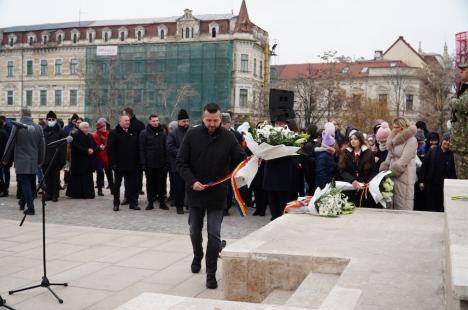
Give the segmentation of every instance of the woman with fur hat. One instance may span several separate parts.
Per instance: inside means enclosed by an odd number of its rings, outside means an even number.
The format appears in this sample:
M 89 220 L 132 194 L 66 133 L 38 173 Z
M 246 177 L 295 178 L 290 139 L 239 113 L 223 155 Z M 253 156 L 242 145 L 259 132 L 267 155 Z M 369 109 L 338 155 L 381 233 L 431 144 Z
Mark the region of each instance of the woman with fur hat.
M 96 179 L 96 185 L 98 189 L 98 196 L 104 196 L 103 192 L 104 182 L 104 174 L 106 175 L 109 187 L 112 195 L 113 195 L 113 176 L 111 168 L 109 166 L 109 161 L 106 147 L 109 135 L 109 131 L 107 129 L 107 122 L 105 118 L 99 118 L 96 123 L 96 131 L 91 135 L 93 140 L 98 147 L 97 157 L 95 157 L 97 178 Z
M 394 183 L 394 189 L 393 208 L 401 210 L 413 210 L 414 198 L 414 185 L 416 181 L 416 161 L 417 141 L 415 137 L 417 128 L 413 125 L 410 125 L 409 121 L 402 117 L 398 117 L 393 122 L 393 129 L 387 141 L 386 145 L 388 152 L 387 159 L 380 165 L 380 171 L 391 170 L 393 174 Z

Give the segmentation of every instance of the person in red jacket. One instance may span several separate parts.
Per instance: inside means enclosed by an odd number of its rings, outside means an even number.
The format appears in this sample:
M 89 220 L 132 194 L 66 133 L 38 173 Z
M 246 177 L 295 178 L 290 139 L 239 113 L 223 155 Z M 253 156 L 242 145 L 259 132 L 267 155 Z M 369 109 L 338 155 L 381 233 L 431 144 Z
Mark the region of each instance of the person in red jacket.
M 98 189 L 98 196 L 104 196 L 103 192 L 104 182 L 104 174 L 106 175 L 111 194 L 113 194 L 113 175 L 109 163 L 108 155 L 106 150 L 106 146 L 109 134 L 109 132 L 107 129 L 107 122 L 105 118 L 101 118 L 95 123 L 96 131 L 92 135 L 93 140 L 99 148 L 96 159 L 96 171 L 97 173 L 96 186 Z

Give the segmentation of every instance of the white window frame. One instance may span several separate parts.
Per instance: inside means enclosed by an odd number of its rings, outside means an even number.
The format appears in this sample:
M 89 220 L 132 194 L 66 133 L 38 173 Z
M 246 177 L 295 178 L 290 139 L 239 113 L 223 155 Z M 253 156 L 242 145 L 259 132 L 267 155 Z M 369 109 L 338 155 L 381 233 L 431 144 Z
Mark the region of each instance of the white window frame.
M 88 30 L 87 28 L 86 35 L 86 40 L 88 44 L 90 44 L 94 43 L 96 36 L 96 32 L 93 28 L 89 28 Z M 91 34 L 91 42 L 89 41 L 89 37 Z
M 215 22 L 213 22 L 209 24 L 209 36 L 214 39 L 215 38 L 217 38 L 219 34 L 219 24 Z M 213 27 L 215 30 L 216 35 L 213 38 L 212 33 Z
M 40 77 L 47 77 L 48 75 L 48 60 L 46 59 L 41 59 L 40 62 L 40 69 L 39 71 Z M 45 73 L 46 74 L 41 74 L 43 73 L 42 70 L 42 62 L 44 61 L 46 62 Z
M 33 105 L 34 97 L 34 93 L 33 89 L 25 89 L 24 92 L 24 97 L 25 103 L 24 101 L 25 106 L 30 107 L 34 106 Z M 27 97 L 28 92 L 31 92 L 31 103 L 32 104 L 28 105 L 28 95 Z
M 55 88 L 53 93 L 54 95 L 54 102 L 53 100 L 54 106 L 62 106 L 63 104 L 63 89 L 59 88 Z M 60 91 L 60 102 L 58 105 L 57 102 L 57 91 Z
M 69 106 L 78 106 L 78 88 L 69 88 L 68 95 Z M 71 99 L 71 93 L 72 91 L 76 91 L 76 103 L 74 104 L 72 104 Z
M 63 74 L 63 60 L 62 58 L 58 58 L 54 60 L 54 74 L 57 76 L 59 76 Z M 58 63 L 60 66 L 60 72 L 57 72 L 57 67 Z
M 59 45 L 63 44 L 65 38 L 65 34 L 62 30 L 58 30 L 60 31 L 57 31 L 55 36 L 56 40 L 56 43 Z M 58 39 L 61 37 L 61 40 Z
M 118 31 L 118 38 L 119 42 L 125 42 L 127 40 L 128 36 L 128 29 L 125 27 L 120 27 Z M 122 38 L 121 36 L 123 32 L 124 36 L 122 41 L 121 37 Z
M 102 42 L 106 43 L 111 41 L 112 37 L 112 30 L 109 28 L 104 28 L 101 33 L 102 37 L 101 38 Z M 105 37 L 105 36 L 107 32 L 108 38 L 106 42 Z
M 165 40 L 167 37 L 168 33 L 168 29 L 166 25 L 162 24 L 163 25 L 159 25 L 157 29 L 158 29 L 158 38 L 161 40 Z M 164 35 L 162 38 L 161 35 L 161 31 L 164 31 Z
M 144 27 L 140 26 L 139 26 L 135 28 L 135 40 L 138 41 L 143 41 L 145 37 L 145 31 Z M 141 32 L 141 39 L 138 39 L 138 32 Z
M 47 106 L 48 104 L 48 89 L 42 88 L 40 89 L 39 90 L 39 106 Z M 42 92 L 44 91 L 46 92 L 45 103 L 46 104 L 42 105 Z
M 14 89 L 6 89 L 5 92 L 5 100 L 6 98 L 5 102 L 7 106 L 14 106 L 14 91 L 15 93 Z M 12 97 L 12 105 L 8 104 L 8 98 L 10 97 L 8 93 L 11 92 L 12 92 L 11 99 Z

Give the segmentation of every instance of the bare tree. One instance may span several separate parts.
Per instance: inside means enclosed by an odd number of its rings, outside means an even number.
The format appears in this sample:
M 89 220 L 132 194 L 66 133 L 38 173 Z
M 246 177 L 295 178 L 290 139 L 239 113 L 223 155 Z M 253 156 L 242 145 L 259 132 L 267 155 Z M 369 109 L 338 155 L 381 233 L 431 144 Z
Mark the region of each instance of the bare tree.
M 372 133 L 373 129 L 371 120 L 380 119 L 384 120 L 389 121 L 393 118 L 391 113 L 387 105 L 383 104 L 376 99 L 373 99 L 359 95 L 353 95 L 352 97 L 348 97 L 347 102 L 342 114 L 342 119 L 344 123 L 348 124 L 360 129 L 363 132 Z
M 186 100 L 190 98 L 198 96 L 199 94 L 191 85 L 185 84 L 177 88 L 176 93 L 175 99 L 175 103 L 173 107 L 170 116 L 171 114 L 171 119 L 175 119 L 178 111 L 179 110 L 182 103 Z
M 404 116 L 405 110 L 405 92 L 408 86 L 408 76 L 406 73 L 405 69 L 397 67 L 393 67 L 395 68 L 390 68 L 391 72 L 388 78 L 388 82 L 390 89 L 391 96 L 390 100 L 392 104 L 395 108 L 396 114 L 397 117 Z
M 432 128 L 441 133 L 445 130 L 445 126 L 449 116 L 449 98 L 453 95 L 454 87 L 453 83 L 454 83 L 455 72 L 453 68 L 453 60 L 451 60 L 443 65 L 436 63 L 432 63 L 426 64 L 420 72 L 421 87 L 420 92 L 421 107 L 419 111 L 420 115 L 428 124 Z

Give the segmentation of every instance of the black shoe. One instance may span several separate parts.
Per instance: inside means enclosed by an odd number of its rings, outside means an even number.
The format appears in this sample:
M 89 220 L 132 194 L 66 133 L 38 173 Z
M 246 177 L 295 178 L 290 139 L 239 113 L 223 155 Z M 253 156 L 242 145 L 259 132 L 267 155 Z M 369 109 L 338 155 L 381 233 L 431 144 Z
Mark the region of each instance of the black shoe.
M 30 209 L 28 208 L 25 212 L 25 214 L 30 215 L 35 215 L 35 209 Z
M 206 287 L 209 289 L 215 289 L 219 286 L 218 285 L 215 274 L 207 274 Z
M 201 258 L 195 257 L 193 258 L 191 266 L 191 272 L 195 274 L 200 272 L 201 268 L 201 263 L 203 256 L 199 257 Z
M 223 215 L 226 216 L 230 216 L 229 211 L 228 209 L 224 209 Z
M 177 214 L 184 214 L 184 212 L 183 207 L 176 207 L 177 209 Z
M 159 207 L 159 209 L 165 210 L 169 210 L 169 208 L 166 204 L 165 200 L 160 200 Z
M 122 202 L 121 205 L 129 205 L 129 201 L 125 198 Z
M 113 210 L 114 211 L 119 211 L 119 205 L 114 205 Z
M 265 216 L 265 213 L 260 212 L 256 210 L 252 215 L 255 216 Z
M 25 204 L 20 201 L 22 200 L 18 201 L 19 208 L 20 210 L 24 210 L 25 208 Z
M 141 210 L 141 208 L 136 205 L 131 205 L 130 204 L 129 209 L 136 210 Z
M 102 189 L 103 188 L 99 188 L 98 191 L 98 196 L 104 196 Z
M 58 202 L 58 198 L 56 197 L 55 197 L 51 199 L 53 203 L 54 202 Z
M 153 202 L 148 202 L 147 206 L 146 206 L 145 210 L 153 210 L 154 208 Z
M 9 193 L 8 191 L 4 191 L 0 196 L 1 197 L 6 197 L 10 194 Z

